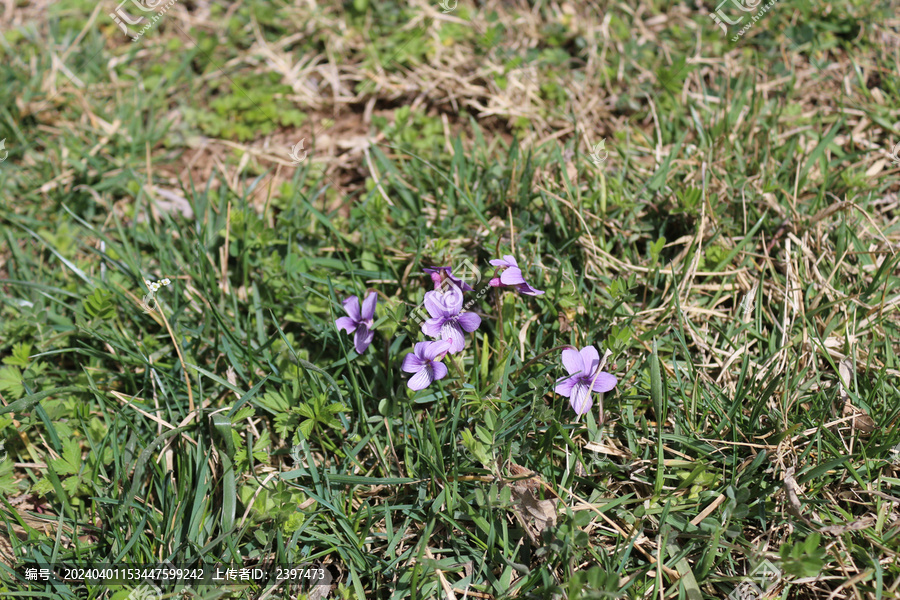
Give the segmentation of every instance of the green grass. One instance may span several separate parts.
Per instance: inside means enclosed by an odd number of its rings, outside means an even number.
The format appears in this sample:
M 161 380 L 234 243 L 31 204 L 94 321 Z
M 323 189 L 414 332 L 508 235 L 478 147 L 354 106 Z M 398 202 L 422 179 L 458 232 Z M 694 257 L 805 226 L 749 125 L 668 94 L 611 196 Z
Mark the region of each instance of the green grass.
M 46 14 L 20 7 L 25 22 L 0 37 L 0 133 L 10 154 L 0 165 L 0 414 L 2 514 L 0 588 L 3 598 L 127 598 L 133 586 L 25 580 L 25 567 L 41 563 L 201 565 L 326 564 L 335 580 L 329 598 L 461 598 L 725 598 L 765 558 L 781 572 L 770 598 L 893 598 L 898 591 L 897 430 L 897 168 L 886 156 L 900 139 L 896 45 L 882 6 L 846 2 L 836 6 L 781 0 L 735 44 L 702 12 L 651 1 L 639 15 L 607 2 L 557 13 L 555 4 L 461 6 L 444 21 L 407 4 L 358 2 L 310 7 L 250 1 L 197 25 L 178 7 L 134 45 L 91 2 L 59 2 Z M 432 284 L 421 268 L 470 262 L 481 268 L 480 291 L 493 274 L 488 260 L 513 253 L 542 296 L 471 292 L 483 321 L 440 382 L 413 394 L 399 365 L 423 335 L 410 316 Z M 554 390 L 564 346 L 609 348 L 618 386 L 582 420 Z M 344 298 L 378 292 L 374 342 L 362 356 L 334 325 Z M 299 590 L 244 585 L 165 586 L 165 598 L 288 598 Z M 286 150 L 305 137 L 310 160 L 291 166 Z M 149 281 L 166 279 L 151 308 L 142 307 Z M 588 154 L 602 138 L 610 157 L 594 166 Z M 79 81 L 56 70 L 52 49 Z M 288 75 L 271 57 L 304 67 Z

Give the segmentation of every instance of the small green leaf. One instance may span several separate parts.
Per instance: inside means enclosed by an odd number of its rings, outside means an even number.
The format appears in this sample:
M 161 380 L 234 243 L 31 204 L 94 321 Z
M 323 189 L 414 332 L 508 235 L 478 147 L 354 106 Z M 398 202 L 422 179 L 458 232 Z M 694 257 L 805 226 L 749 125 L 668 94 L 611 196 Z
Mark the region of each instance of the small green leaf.
M 317 420 L 323 425 L 330 428 L 337 429 L 341 429 L 341 422 L 329 414 L 325 414 Z
M 112 318 L 115 314 L 115 306 L 112 300 L 113 294 L 104 290 L 97 288 L 92 295 L 88 296 L 83 299 L 83 307 L 91 319 L 97 318 L 104 320 Z
M 68 477 L 62 481 L 62 487 L 68 492 L 70 496 L 75 496 L 77 495 L 82 482 L 80 476 L 75 475 Z
M 492 445 L 493 441 L 493 437 L 492 434 L 479 425 L 476 425 L 475 429 L 477 434 L 481 441 L 487 445 Z
M 13 473 L 14 462 L 11 460 L 6 460 L 0 463 L 0 492 L 7 496 L 10 496 L 20 491 Z
M 3 363 L 9 365 L 20 366 L 25 368 L 29 365 L 32 346 L 24 342 L 13 345 L 12 355 L 3 359 Z
M 660 254 L 666 242 L 666 237 L 660 237 L 657 241 L 650 246 L 651 266 L 655 266 L 659 259 Z
M 275 412 L 285 412 L 290 408 L 290 404 L 283 394 L 277 391 L 270 391 L 265 394 L 259 399 L 259 403 L 263 406 Z
M 17 367 L 9 366 L 0 368 L 0 390 L 9 392 L 17 398 L 21 397 L 24 392 L 22 373 Z
M 231 429 L 232 440 L 236 447 L 242 445 L 243 441 L 238 431 L 234 429 Z
M 70 475 L 77 474 L 81 468 L 82 458 L 80 444 L 76 439 L 70 437 L 62 440 L 63 446 L 63 450 L 61 458 L 50 461 L 51 466 L 61 475 Z
M 308 439 L 316 421 L 313 419 L 307 419 L 300 423 L 299 428 L 300 433 L 306 438 Z
M 260 435 L 260 437 L 254 442 L 253 446 L 254 452 L 261 451 L 267 449 L 270 444 L 270 435 L 268 430 L 264 430 Z
M 238 423 L 248 418 L 254 414 L 254 409 L 250 406 L 245 406 L 238 410 L 231 418 L 233 423 Z
M 589 511 L 579 511 L 574 514 L 573 520 L 576 526 L 580 528 L 586 527 L 591 521 L 594 515 Z
M 334 414 L 341 412 L 349 412 L 349 409 L 341 403 L 334 403 L 329 406 L 326 409 L 329 413 Z
M 484 416 L 484 421 L 487 426 L 487 430 L 493 432 L 496 430 L 496 416 L 492 410 L 486 410 Z
M 253 443 L 253 456 L 257 461 L 264 462 L 268 457 L 268 449 L 271 443 L 269 431 L 268 430 L 264 430 L 258 439 Z
M 53 490 L 53 485 L 51 481 L 47 478 L 42 478 L 36 483 L 31 487 L 31 492 L 40 495 L 46 495 Z

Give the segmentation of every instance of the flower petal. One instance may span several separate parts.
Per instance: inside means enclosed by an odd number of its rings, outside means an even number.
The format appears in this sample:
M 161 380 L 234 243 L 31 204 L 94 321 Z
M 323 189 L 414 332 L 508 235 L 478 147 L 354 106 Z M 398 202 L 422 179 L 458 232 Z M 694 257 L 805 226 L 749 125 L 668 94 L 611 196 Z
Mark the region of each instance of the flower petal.
M 409 380 L 407 384 L 409 388 L 415 391 L 421 390 L 427 387 L 432 383 L 434 379 L 432 371 L 429 367 L 426 366 L 412 377 Z
M 526 282 L 517 286 L 517 290 L 524 295 L 537 296 L 545 293 L 544 291 L 538 290 Z
M 447 281 L 449 281 L 453 284 L 460 288 L 461 291 L 473 291 L 473 288 L 459 277 L 452 275 L 452 273 L 448 273 L 448 277 Z
M 467 312 L 462 312 L 456 319 L 464 331 L 469 332 L 475 331 L 481 325 L 481 317 L 475 313 Z
M 617 378 L 611 374 L 606 372 L 601 372 L 597 375 L 592 388 L 593 391 L 603 393 L 612 390 L 617 384 Z
M 438 293 L 434 291 L 425 292 L 424 301 L 425 307 L 431 317 L 437 318 L 445 316 L 442 310 L 443 306 L 440 300 Z
M 362 303 L 361 316 L 361 321 L 372 321 L 374 317 L 377 300 L 377 292 L 371 292 Z
M 463 303 L 463 293 L 461 289 L 450 280 L 446 280 L 440 293 L 434 298 L 442 308 L 444 316 L 456 316 L 461 310 Z
M 588 382 L 580 380 L 574 386 L 570 399 L 570 403 L 574 411 L 579 415 L 586 414 L 590 409 L 593 403 Z
M 439 362 L 432 362 L 433 374 L 433 379 L 438 380 L 443 379 L 448 373 L 448 368 L 443 363 Z
M 344 330 L 348 334 L 352 333 L 357 328 L 358 324 L 352 318 L 347 316 L 343 316 L 336 319 L 335 324 L 338 330 L 339 331 Z
M 518 267 L 510 267 L 503 271 L 500 276 L 500 281 L 505 285 L 511 285 L 509 286 L 525 283 L 525 281 L 521 271 Z
M 434 289 L 438 289 L 444 279 L 443 272 L 449 273 L 450 270 L 449 267 L 429 267 L 422 270 L 427 274 L 429 274 L 432 281 L 434 285 Z
M 592 378 L 599 365 L 600 358 L 597 350 L 594 346 L 590 345 L 580 349 L 580 354 L 582 358 L 584 366 L 584 372 Z
M 360 355 L 364 353 L 373 340 L 374 336 L 374 331 L 370 330 L 365 324 L 360 324 L 360 325 L 355 334 L 354 341 L 356 352 Z
M 443 341 L 425 342 L 429 345 L 423 349 L 422 356 L 426 361 L 436 361 L 438 357 L 448 352 L 450 348 L 450 342 L 442 340 Z
M 424 334 L 430 337 L 437 338 L 441 338 L 441 328 L 445 321 L 445 317 L 442 316 L 429 319 L 422 324 L 421 329 Z
M 414 352 L 415 356 L 416 356 L 424 361 L 432 360 L 426 356 L 428 348 L 435 342 L 429 341 L 423 341 L 415 344 L 414 348 Z
M 355 322 L 359 322 L 360 320 L 359 300 L 357 296 L 354 295 L 349 297 L 343 301 L 343 305 L 344 309 L 347 313 Z
M 518 265 L 516 260 L 514 256 L 510 255 L 504 255 L 503 258 L 505 262 L 506 262 L 508 266 L 518 268 Z
M 564 366 L 569 374 L 569 375 L 573 375 L 581 373 L 584 371 L 584 365 L 582 356 L 578 351 L 573 348 L 565 348 L 562 353 L 562 361 Z
M 489 284 L 490 287 L 499 287 L 502 285 L 499 277 L 495 278 L 490 279 Z
M 412 353 L 408 353 L 404 358 L 401 366 L 401 370 L 410 373 L 417 373 L 425 366 L 426 362 L 421 358 Z
M 456 319 L 445 322 L 441 329 L 441 336 L 443 340 L 450 342 L 449 352 L 454 353 L 462 351 L 465 345 L 465 337 L 463 331 Z
M 577 377 L 566 377 L 558 380 L 558 382 L 555 388 L 555 392 L 560 395 L 566 397 L 570 397 L 575 384 L 578 379 Z

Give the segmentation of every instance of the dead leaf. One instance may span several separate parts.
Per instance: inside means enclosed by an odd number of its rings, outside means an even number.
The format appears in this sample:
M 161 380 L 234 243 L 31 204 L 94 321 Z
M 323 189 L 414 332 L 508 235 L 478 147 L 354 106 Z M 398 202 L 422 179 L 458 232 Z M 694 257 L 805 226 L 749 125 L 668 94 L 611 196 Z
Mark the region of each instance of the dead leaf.
M 885 166 L 886 166 L 887 162 L 884 158 L 878 158 L 875 162 L 866 172 L 866 177 L 873 177 L 883 171 Z
M 569 320 L 565 312 L 561 311 L 558 315 L 559 329 L 560 333 L 568 332 L 571 328 L 569 324 Z
M 876 428 L 876 424 L 873 419 L 862 411 L 858 411 L 861 413 L 856 415 L 853 420 L 853 425 L 855 429 L 859 430 L 862 435 L 870 435 Z
M 596 442 L 589 442 L 585 444 L 584 448 L 593 452 L 624 458 L 629 458 L 630 454 L 616 448 L 611 445 L 606 445 Z
M 545 529 L 555 526 L 557 522 L 557 499 L 539 499 L 539 490 L 544 489 L 556 497 L 555 492 L 533 472 L 512 462 L 509 469 L 514 479 L 501 479 L 501 486 L 511 487 L 511 496 L 514 503 L 513 511 L 532 543 L 536 545 L 541 545 L 541 534 Z
M 795 471 L 793 467 L 789 467 L 785 472 L 783 478 L 783 484 L 785 493 L 788 503 L 787 509 L 789 513 L 809 523 L 809 519 L 803 513 L 801 503 L 799 499 L 800 488 L 793 475 Z
M 849 398 L 847 389 L 848 390 L 851 384 L 851 365 L 848 359 L 843 359 L 838 363 L 839 385 L 839 391 L 841 398 L 846 402 Z
M 157 186 L 152 186 L 151 192 L 155 195 L 155 205 L 157 209 L 163 213 L 168 214 L 172 213 L 180 215 L 189 220 L 194 219 L 194 213 L 189 201 L 181 195 L 173 190 L 168 189 Z M 138 223 L 147 222 L 148 218 L 146 213 L 142 212 L 137 216 L 136 220 Z
M 843 416 L 853 416 L 851 421 L 853 428 L 859 430 L 861 434 L 867 435 L 872 433 L 875 429 L 876 425 L 874 421 L 864 410 L 853 405 L 848 393 L 852 380 L 852 364 L 849 359 L 845 358 L 838 363 L 839 387 L 839 394 L 843 402 L 842 412 Z
M 875 521 L 874 517 L 868 516 L 861 519 L 857 520 L 845 525 L 837 525 L 824 527 L 818 530 L 822 533 L 825 533 L 837 536 L 850 531 L 857 531 L 871 527 Z

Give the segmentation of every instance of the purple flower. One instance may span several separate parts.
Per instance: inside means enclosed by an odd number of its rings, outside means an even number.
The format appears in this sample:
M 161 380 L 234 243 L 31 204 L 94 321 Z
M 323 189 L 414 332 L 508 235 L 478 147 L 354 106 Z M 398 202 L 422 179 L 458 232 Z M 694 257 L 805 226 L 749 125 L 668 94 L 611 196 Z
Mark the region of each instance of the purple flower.
M 435 287 L 435 290 L 440 290 L 444 284 L 444 282 L 448 280 L 463 291 L 473 291 L 473 288 L 458 277 L 452 275 L 451 267 L 430 267 L 422 269 L 425 273 L 430 275 Z
M 341 317 L 334 322 L 338 330 L 344 330 L 349 334 L 355 331 L 354 344 L 357 353 L 361 355 L 371 343 L 374 337 L 374 333 L 372 329 L 377 298 L 377 294 L 373 291 L 363 300 L 361 309 L 358 296 L 351 296 L 343 301 L 343 307 L 349 316 Z
M 439 361 L 445 356 L 450 347 L 450 342 L 444 341 L 427 341 L 414 344 L 414 353 L 408 353 L 404 358 L 401 368 L 404 372 L 415 373 L 407 382 L 408 387 L 415 391 L 421 390 L 429 386 L 433 381 L 443 379 L 448 373 L 447 367 Z
M 593 403 L 591 391 L 603 393 L 612 390 L 617 384 L 616 377 L 607 372 L 599 371 L 600 359 L 598 352 L 593 346 L 587 346 L 578 351 L 573 348 L 566 348 L 562 353 L 562 362 L 570 376 L 559 379 L 555 389 L 556 393 L 568 398 L 572 407 L 578 415 L 586 414 L 590 409 Z
M 463 350 L 465 341 L 464 332 L 473 332 L 481 325 L 481 319 L 478 315 L 468 312 L 462 312 L 462 293 L 455 286 L 443 294 L 436 291 L 426 292 L 424 300 L 425 307 L 432 318 L 426 320 L 421 329 L 426 335 L 450 342 L 449 351 L 455 353 Z
M 521 294 L 535 296 L 546 293 L 536 289 L 526 282 L 515 258 L 510 255 L 504 255 L 503 259 L 497 259 L 489 261 L 491 265 L 495 266 L 501 269 L 500 276 L 490 280 L 489 285 L 493 287 L 503 287 L 507 286 L 516 288 Z

